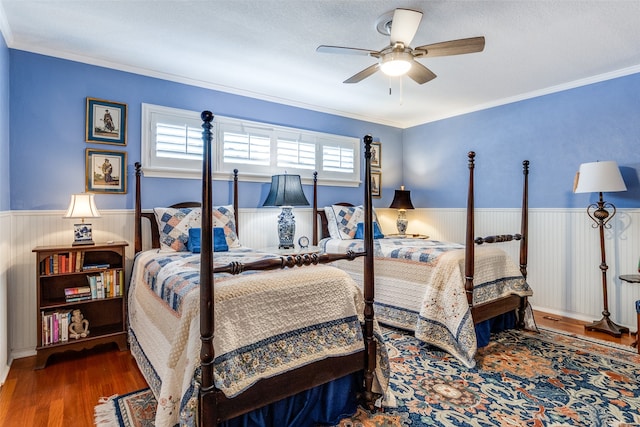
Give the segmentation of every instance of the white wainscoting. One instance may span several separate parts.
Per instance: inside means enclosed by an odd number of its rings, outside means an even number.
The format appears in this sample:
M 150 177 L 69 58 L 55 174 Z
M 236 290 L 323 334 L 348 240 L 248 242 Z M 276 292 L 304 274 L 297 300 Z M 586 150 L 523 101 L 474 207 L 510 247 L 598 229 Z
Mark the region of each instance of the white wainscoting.
M 9 344 L 9 322 L 7 310 L 9 305 L 8 296 L 8 271 L 10 270 L 11 254 L 10 236 L 11 224 L 11 212 L 0 212 L 0 384 L 4 384 L 8 374 L 10 365 Z
M 535 308 L 559 315 L 565 315 L 588 321 L 600 319 L 602 310 L 599 236 L 583 209 L 531 209 L 529 223 L 529 258 L 528 279 L 535 292 L 530 301 Z M 72 241 L 72 221 L 62 218 L 63 211 L 13 211 L 8 215 L 0 215 L 0 226 L 4 236 L 10 235 L 10 246 L 3 237 L 0 249 L 0 305 L 4 286 L 7 292 L 9 360 L 35 354 L 36 339 L 35 272 L 33 248 L 40 245 L 67 244 Z M 612 222 L 612 229 L 606 232 L 609 303 L 612 320 L 636 330 L 634 302 L 640 298 L 640 285 L 621 282 L 618 275 L 636 273 L 640 250 L 640 210 L 619 210 Z M 435 239 L 464 242 L 465 230 L 465 209 L 417 209 L 408 211 L 409 225 L 408 232 L 426 234 Z M 278 246 L 276 226 L 280 208 L 240 209 L 239 236 L 243 245 L 258 248 Z M 126 240 L 131 244 L 127 249 L 127 269 L 129 273 L 133 260 L 133 212 L 128 210 L 114 211 L 101 210 L 102 217 L 92 220 L 95 241 Z M 520 217 L 518 209 L 477 209 L 476 222 L 476 237 L 490 234 L 511 234 L 519 232 Z M 297 226 L 296 237 L 312 235 L 312 212 L 310 208 L 294 208 Z M 396 210 L 380 208 L 376 210 L 384 233 L 395 233 Z M 501 245 L 518 261 L 518 244 L 513 242 Z M 0 359 L 0 373 L 3 365 Z

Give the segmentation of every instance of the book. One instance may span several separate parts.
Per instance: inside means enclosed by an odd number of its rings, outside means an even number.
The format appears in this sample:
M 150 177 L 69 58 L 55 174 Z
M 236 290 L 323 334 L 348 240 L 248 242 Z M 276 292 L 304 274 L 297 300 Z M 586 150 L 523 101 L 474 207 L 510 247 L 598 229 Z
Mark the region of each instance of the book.
M 89 283 L 90 289 L 91 294 L 93 299 L 97 299 L 97 283 L 96 276 L 87 276 L 87 279 Z
M 52 315 L 52 332 L 51 334 L 52 338 L 51 342 L 56 344 L 59 340 L 59 314 L 58 312 L 54 312 L 50 315 Z
M 79 295 L 65 298 L 67 303 L 72 302 L 77 302 L 82 301 L 91 300 L 92 298 L 91 294 L 88 294 L 84 295 Z
M 68 335 L 69 329 L 71 313 L 71 310 L 62 310 L 59 312 L 60 334 L 60 342 L 64 342 L 68 341 L 69 333 Z
M 66 296 L 70 296 L 80 294 L 90 294 L 91 290 L 90 286 L 85 286 L 83 287 L 78 287 L 66 288 L 64 289 L 65 295 Z
M 96 283 L 97 297 L 98 299 L 105 298 L 105 294 L 104 285 L 102 278 L 102 275 L 95 276 L 96 278 Z
M 103 264 L 89 264 L 85 265 L 82 267 L 83 271 L 93 270 L 102 269 L 106 269 L 110 267 L 110 264 L 106 263 L 101 263 Z

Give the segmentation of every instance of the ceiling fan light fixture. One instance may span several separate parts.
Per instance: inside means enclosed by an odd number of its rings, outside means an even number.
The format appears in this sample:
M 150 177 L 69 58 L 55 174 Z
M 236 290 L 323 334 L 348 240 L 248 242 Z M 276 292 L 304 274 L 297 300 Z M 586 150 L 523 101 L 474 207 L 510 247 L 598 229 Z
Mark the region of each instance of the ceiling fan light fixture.
M 407 52 L 391 52 L 381 57 L 380 69 L 383 73 L 389 76 L 401 76 L 407 73 L 410 69 L 412 65 L 412 55 Z

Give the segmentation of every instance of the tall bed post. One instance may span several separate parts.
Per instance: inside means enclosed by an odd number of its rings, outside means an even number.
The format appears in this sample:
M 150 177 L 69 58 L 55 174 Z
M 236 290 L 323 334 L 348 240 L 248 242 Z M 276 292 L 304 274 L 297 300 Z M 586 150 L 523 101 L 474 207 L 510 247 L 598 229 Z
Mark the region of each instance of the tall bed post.
M 521 233 L 522 237 L 520 243 L 520 270 L 526 281 L 527 275 L 528 249 L 528 186 L 529 164 L 529 160 L 523 160 L 523 173 L 524 177 L 521 221 Z
M 210 111 L 203 111 L 201 115 L 204 141 L 203 154 L 202 202 L 201 237 L 200 294 L 200 321 L 201 349 L 200 353 L 201 367 L 200 414 L 200 420 L 217 420 L 217 414 L 215 402 L 215 389 L 213 379 L 214 347 L 213 349 L 214 328 L 213 285 L 214 287 L 213 268 L 212 210 L 212 167 L 211 163 L 212 121 L 214 117 Z
M 469 307 L 473 307 L 473 292 L 474 264 L 475 246 L 474 237 L 475 233 L 474 228 L 474 166 L 475 152 L 471 151 L 468 154 L 469 181 L 468 186 L 467 208 L 466 215 L 466 230 L 465 253 L 465 290 Z
M 134 237 L 134 253 L 136 254 L 142 251 L 142 241 L 141 218 L 142 214 L 141 209 L 141 199 L 140 195 L 141 187 L 140 181 L 141 173 L 141 162 L 135 162 L 136 189 L 135 212 Z
M 317 190 L 317 178 L 318 172 L 314 170 L 313 177 L 313 205 L 312 216 L 313 220 L 312 235 L 312 244 L 317 246 L 318 242 L 318 228 L 317 224 L 318 220 L 318 213 Z
M 238 169 L 233 169 L 233 198 L 234 216 L 236 231 L 236 233 L 239 237 L 239 212 L 238 205 L 239 207 L 238 196 Z
M 528 186 L 529 164 L 529 160 L 523 160 L 523 193 L 521 219 L 521 234 L 522 236 L 520 242 L 520 271 L 526 282 L 527 276 L 528 250 Z M 520 304 L 518 308 L 517 327 L 521 329 L 525 329 L 525 312 L 528 304 L 526 296 L 520 299 Z
M 364 299 L 365 303 L 364 314 L 364 328 L 366 352 L 367 353 L 365 371 L 364 370 L 365 390 L 364 400 L 368 405 L 370 410 L 373 410 L 373 396 L 371 392 L 376 361 L 376 342 L 373 335 L 374 317 L 374 258 L 372 201 L 371 194 L 371 146 L 373 139 L 371 135 L 365 135 L 364 139 L 365 157 L 364 200 L 364 211 L 365 215 L 364 224 L 364 247 L 366 254 L 364 261 Z

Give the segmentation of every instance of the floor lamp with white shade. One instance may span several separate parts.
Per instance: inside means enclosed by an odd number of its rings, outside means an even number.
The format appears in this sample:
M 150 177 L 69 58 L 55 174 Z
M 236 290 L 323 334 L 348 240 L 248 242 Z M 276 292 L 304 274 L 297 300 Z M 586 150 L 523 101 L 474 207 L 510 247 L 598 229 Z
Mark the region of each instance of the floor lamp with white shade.
M 591 227 L 599 229 L 600 239 L 601 263 L 599 267 L 602 275 L 603 309 L 601 319 L 590 324 L 585 325 L 585 329 L 603 332 L 618 337 L 623 333 L 628 333 L 630 329 L 616 324 L 611 320 L 608 305 L 607 280 L 606 275 L 607 270 L 604 233 L 605 229 L 611 228 L 610 221 L 616 213 L 616 207 L 612 204 L 603 200 L 603 192 L 618 192 L 627 190 L 618 166 L 615 161 L 601 161 L 581 164 L 574 189 L 574 193 L 584 193 L 595 192 L 600 194 L 597 202 L 587 206 L 587 213 L 594 223 Z M 612 210 L 611 215 L 607 209 Z

